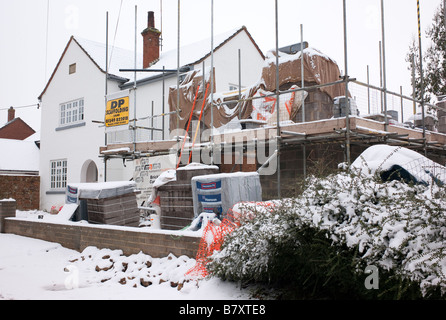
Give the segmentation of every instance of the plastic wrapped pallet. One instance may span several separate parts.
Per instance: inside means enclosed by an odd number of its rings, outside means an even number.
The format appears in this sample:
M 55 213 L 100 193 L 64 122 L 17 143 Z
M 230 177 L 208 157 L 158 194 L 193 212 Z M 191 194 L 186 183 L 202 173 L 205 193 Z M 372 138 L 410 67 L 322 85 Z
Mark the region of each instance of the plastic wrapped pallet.
M 194 207 L 194 214 L 196 218 L 201 212 L 210 212 L 219 213 L 223 216 L 237 203 L 243 201 L 262 201 L 262 192 L 259 175 L 255 172 L 238 172 L 234 173 L 225 173 L 201 176 L 194 177 L 191 181 Z
M 136 190 L 136 183 L 132 181 L 118 181 L 114 182 L 90 183 L 77 183 L 68 185 L 68 191 L 75 189 L 77 190 L 77 197 L 80 199 L 101 199 L 114 197 L 132 193 Z
M 82 204 L 81 208 L 87 212 L 77 213 L 83 217 L 87 217 L 89 223 L 100 224 L 106 224 L 137 227 L 139 224 L 139 211 L 137 206 L 136 193 L 136 183 L 132 181 L 119 181 L 117 182 L 87 183 L 71 184 L 67 186 L 67 203 Z

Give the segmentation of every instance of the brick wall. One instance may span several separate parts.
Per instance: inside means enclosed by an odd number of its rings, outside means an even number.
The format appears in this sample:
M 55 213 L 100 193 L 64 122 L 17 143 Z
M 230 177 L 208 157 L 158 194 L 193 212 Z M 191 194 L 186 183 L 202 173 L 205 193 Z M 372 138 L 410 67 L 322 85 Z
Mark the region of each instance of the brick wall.
M 40 177 L 38 176 L 25 175 L 21 176 L 7 175 L 0 175 L 0 199 L 8 198 L 12 198 L 16 200 L 18 210 L 26 210 L 39 209 L 40 193 Z
M 281 151 L 280 163 L 281 173 L 281 195 L 284 197 L 290 197 L 297 196 L 301 191 L 303 172 L 303 150 L 302 146 L 282 146 Z M 306 145 L 306 163 L 307 175 L 325 176 L 333 172 L 337 169 L 338 164 L 345 161 L 343 144 L 326 144 Z M 277 174 L 271 175 L 261 175 L 260 179 L 262 187 L 262 194 L 263 200 L 273 199 L 277 198 Z M 365 146 L 351 146 L 351 161 L 353 162 L 366 148 Z
M 176 256 L 185 255 L 195 259 L 201 237 L 186 236 L 182 236 L 178 233 L 151 233 L 133 228 L 128 228 L 128 230 L 106 226 L 90 225 L 71 225 L 41 222 L 6 218 L 4 222 L 5 233 L 10 233 L 57 243 L 61 244 L 64 247 L 81 252 L 88 246 L 95 246 L 99 248 L 121 249 L 125 255 L 136 254 L 141 251 L 155 258 L 163 257 L 171 253 Z

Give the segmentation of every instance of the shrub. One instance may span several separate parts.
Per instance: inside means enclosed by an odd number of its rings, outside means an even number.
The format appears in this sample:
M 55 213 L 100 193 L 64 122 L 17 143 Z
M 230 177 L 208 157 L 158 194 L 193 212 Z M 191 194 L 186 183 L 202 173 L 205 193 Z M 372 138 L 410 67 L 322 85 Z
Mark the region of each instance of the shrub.
M 227 236 L 221 251 L 214 253 L 208 266 L 210 273 L 229 280 L 263 283 L 280 288 L 286 288 L 286 298 L 375 298 L 388 299 L 441 298 L 446 288 L 446 261 L 445 248 L 446 238 L 445 191 L 443 187 L 407 184 L 400 181 L 383 182 L 375 177 L 365 177 L 352 172 L 342 172 L 323 178 L 309 178 L 306 184 L 308 188 L 297 198 L 275 201 L 275 210 L 267 210 L 254 205 L 247 205 L 245 209 L 255 213 L 255 218 L 243 220 L 241 227 Z M 364 281 L 367 276 L 364 272 L 367 265 L 375 265 L 379 271 L 379 290 L 365 289 Z

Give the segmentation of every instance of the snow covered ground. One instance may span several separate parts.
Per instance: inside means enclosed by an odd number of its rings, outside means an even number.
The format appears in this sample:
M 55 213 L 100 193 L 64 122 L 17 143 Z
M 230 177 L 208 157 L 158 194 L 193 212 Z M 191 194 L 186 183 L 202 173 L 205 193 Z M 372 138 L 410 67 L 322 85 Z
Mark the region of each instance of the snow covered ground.
M 172 255 L 163 258 L 157 259 L 141 253 L 136 255 L 123 256 L 121 250 L 98 249 L 94 247 L 88 247 L 81 253 L 63 247 L 59 244 L 10 234 L 0 234 L 0 300 L 160 300 L 220 300 L 249 299 L 249 292 L 239 289 L 236 284 L 222 281 L 216 278 L 201 280 L 191 279 L 185 283 L 184 273 L 195 264 L 195 260 L 185 256 L 177 257 Z

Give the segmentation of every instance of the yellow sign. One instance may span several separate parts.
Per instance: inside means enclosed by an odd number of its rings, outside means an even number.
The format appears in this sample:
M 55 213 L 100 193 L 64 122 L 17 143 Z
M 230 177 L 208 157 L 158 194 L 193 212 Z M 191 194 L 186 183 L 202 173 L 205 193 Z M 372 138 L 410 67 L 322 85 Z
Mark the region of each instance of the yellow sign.
M 125 125 L 129 123 L 129 97 L 125 96 L 117 99 L 107 101 L 105 117 L 105 123 L 106 127 Z

